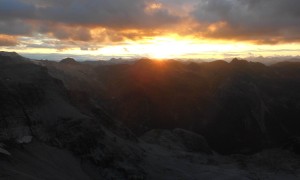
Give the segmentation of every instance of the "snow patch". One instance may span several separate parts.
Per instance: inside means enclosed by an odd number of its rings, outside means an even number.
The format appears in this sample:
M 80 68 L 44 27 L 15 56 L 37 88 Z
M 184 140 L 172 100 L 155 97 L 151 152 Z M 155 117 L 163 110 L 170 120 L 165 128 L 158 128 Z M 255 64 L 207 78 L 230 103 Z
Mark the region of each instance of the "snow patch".
M 4 150 L 5 145 L 1 143 L 0 144 L 0 154 L 2 154 L 6 155 L 11 156 L 11 153 L 9 152 L 5 149 Z
M 17 140 L 18 143 L 23 144 L 27 144 L 31 142 L 32 140 L 32 136 L 24 136 L 18 139 Z

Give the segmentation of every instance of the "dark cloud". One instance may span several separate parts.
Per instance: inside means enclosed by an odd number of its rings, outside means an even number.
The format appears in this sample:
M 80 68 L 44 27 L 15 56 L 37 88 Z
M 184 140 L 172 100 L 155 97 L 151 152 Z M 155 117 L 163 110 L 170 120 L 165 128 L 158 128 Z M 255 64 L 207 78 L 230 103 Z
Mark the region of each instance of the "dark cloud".
M 166 10 L 162 9 L 157 10 L 153 13 L 147 15 L 144 10 L 151 1 L 143 0 L 100 0 L 90 0 L 86 1 L 76 0 L 71 1 L 67 1 L 61 5 L 56 3 L 46 7 L 37 9 L 40 13 L 39 18 L 46 19 L 52 21 L 58 21 L 66 23 L 75 24 L 98 25 L 107 27 L 120 28 L 134 28 L 155 27 L 167 24 L 172 23 L 178 19 L 170 14 Z
M 300 1 L 296 0 L 271 0 L 273 1 L 265 0 L 202 0 L 199 4 L 194 14 L 199 21 L 202 22 L 213 23 L 222 21 L 226 21 L 231 25 L 236 27 L 240 26 L 244 26 L 250 28 L 275 28 L 300 27 L 300 11 L 299 9 L 300 5 Z
M 0 18 L 0 34 L 17 35 L 30 35 L 34 30 L 34 25 L 25 21 L 18 19 L 13 19 L 5 20 Z
M 157 1 L 153 0 L 68 0 L 10 0 L 0 0 L 0 33 L 4 34 L 17 35 L 32 36 L 37 33 L 46 34 L 61 40 L 88 41 L 100 41 L 109 40 L 115 42 L 124 40 L 126 33 L 120 32 L 126 29 L 136 29 L 142 31 L 152 31 L 162 27 L 166 27 L 171 24 L 176 24 L 181 18 L 171 13 L 166 8 L 148 9 L 151 5 Z M 105 33 L 92 36 L 91 30 L 95 28 L 103 28 L 107 29 Z M 131 38 L 132 34 L 128 37 Z
M 232 39 L 252 40 L 263 43 L 272 43 L 288 41 L 300 41 L 300 9 L 299 11 L 300 4 L 300 0 L 221 0 L 201 0 L 193 13 L 196 20 L 204 26 L 211 27 L 210 25 L 223 23 L 223 25 L 216 29 L 204 33 L 204 36 L 208 36 L 217 38 Z
M 178 17 L 170 14 L 167 9 L 156 9 L 151 13 L 144 12 L 148 5 L 155 2 L 155 0 L 88 0 L 84 1 L 80 0 L 66 0 L 62 1 L 54 0 L 50 1 L 40 0 L 2 0 L 0 8 L 0 17 L 5 18 L 30 19 L 57 22 L 76 25 L 88 25 L 93 26 L 97 25 L 106 27 L 117 28 L 148 28 L 150 27 L 155 28 L 159 26 L 166 25 L 178 21 Z
M 0 19 L 4 19 L 21 18 L 33 18 L 35 15 L 36 8 L 35 7 L 33 4 L 23 3 L 19 0 L 0 0 Z
M 68 26 L 63 24 L 49 23 L 45 22 L 47 23 L 40 23 L 37 29 L 38 32 L 45 34 L 49 34 L 58 39 L 64 40 L 68 40 L 87 41 L 91 41 L 92 39 L 90 32 L 90 30 L 88 27 L 78 26 Z
M 114 42 L 124 41 L 126 39 L 138 40 L 146 36 L 152 36 L 163 35 L 169 32 L 181 35 L 194 35 L 203 38 L 228 39 L 251 41 L 257 43 L 263 43 L 272 44 L 284 42 L 300 42 L 300 0 L 184 0 L 79 0 L 0 0 L 0 34 L 24 36 L 28 36 L 32 37 L 39 33 L 54 38 L 70 42 L 74 41 L 100 43 L 109 41 Z M 98 28 L 105 29 L 96 33 L 92 31 Z

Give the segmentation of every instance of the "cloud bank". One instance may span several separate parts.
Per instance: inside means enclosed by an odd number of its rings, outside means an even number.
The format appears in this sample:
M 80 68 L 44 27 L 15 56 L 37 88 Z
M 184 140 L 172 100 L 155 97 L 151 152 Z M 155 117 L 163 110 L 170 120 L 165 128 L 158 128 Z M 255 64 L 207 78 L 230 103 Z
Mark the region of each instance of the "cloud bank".
M 300 42 L 300 1 L 296 0 L 193 0 L 80 0 L 0 0 L 0 46 L 10 46 L 17 45 L 19 37 L 30 37 L 34 39 L 39 36 L 43 36 L 61 41 L 65 44 L 83 47 L 88 41 L 94 44 L 117 43 L 121 43 L 127 39 L 137 40 L 147 37 L 159 36 L 169 33 L 190 36 L 201 39 L 216 39 L 242 41 L 249 41 L 258 44 L 271 44 L 291 42 Z M 46 42 L 40 42 L 41 47 Z M 56 48 L 55 43 L 52 48 Z M 33 46 L 28 43 L 27 46 Z
M 204 32 L 205 36 L 216 38 L 230 39 L 251 40 L 260 43 L 273 43 L 299 41 L 300 39 L 300 8 L 300 1 L 294 0 L 271 0 L 273 1 L 265 0 L 202 0 L 194 10 L 193 15 L 198 22 L 207 25 L 207 27 L 215 27 L 217 28 L 212 28 L 208 31 Z

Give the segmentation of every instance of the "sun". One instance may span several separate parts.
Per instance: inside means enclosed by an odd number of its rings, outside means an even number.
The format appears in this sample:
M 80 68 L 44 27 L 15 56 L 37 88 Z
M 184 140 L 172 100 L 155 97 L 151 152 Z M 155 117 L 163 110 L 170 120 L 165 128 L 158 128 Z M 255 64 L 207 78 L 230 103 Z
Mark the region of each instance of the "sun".
M 145 46 L 146 52 L 150 58 L 158 59 L 162 59 L 179 57 L 185 54 L 189 51 L 189 43 L 191 42 L 184 40 L 180 40 L 172 38 L 164 37 L 159 37 L 161 38 L 156 38 L 150 41 L 148 45 L 147 43 Z

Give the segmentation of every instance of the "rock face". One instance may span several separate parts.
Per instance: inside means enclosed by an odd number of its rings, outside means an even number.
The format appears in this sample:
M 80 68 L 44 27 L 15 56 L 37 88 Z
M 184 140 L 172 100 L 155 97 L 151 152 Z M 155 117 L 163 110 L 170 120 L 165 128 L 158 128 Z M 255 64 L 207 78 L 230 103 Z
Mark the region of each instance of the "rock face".
M 300 155 L 300 137 L 291 137 L 284 146 L 284 148 L 290 150 L 295 153 L 299 155 Z
M 25 145 L 21 148 L 15 148 L 11 150 L 11 154 L 6 162 L 0 156 L 0 171 L 1 179 L 13 179 L 17 180 L 26 179 L 30 180 L 37 179 L 55 179 L 59 180 L 72 179 L 76 180 L 91 179 L 84 171 L 81 167 L 79 159 L 72 155 L 70 151 L 61 149 L 37 142 L 33 142 Z
M 0 78 L 1 93 L 0 91 L 1 107 L 0 115 L 1 113 L 1 140 L 21 139 L 25 136 L 33 136 L 33 134 L 38 134 L 43 139 L 49 139 L 49 134 L 45 134 L 45 129 L 58 123 L 60 120 L 68 118 L 74 118 L 78 119 L 86 117 L 77 111 L 75 107 L 69 104 L 66 92 L 64 86 L 60 81 L 49 76 L 46 68 L 36 65 L 26 61 L 14 61 L 10 58 L 6 59 L 1 59 L 0 65 L 1 67 Z
M 0 154 L 3 155 L 9 156 L 12 154 L 5 149 L 5 145 L 1 143 L 0 146 Z
M 198 134 L 188 131 L 181 129 L 174 129 L 173 132 L 175 134 L 180 138 L 177 139 L 181 140 L 184 145 L 188 151 L 197 152 L 203 152 L 208 154 L 212 154 L 212 150 L 207 143 L 205 138 L 202 136 Z
M 100 177 L 113 178 L 120 178 L 142 172 L 136 165 L 140 160 L 142 153 L 142 149 L 135 145 L 137 141 L 127 129 L 116 122 L 107 118 L 105 119 L 111 124 L 104 127 L 101 122 L 91 115 L 84 114 L 75 106 L 71 102 L 67 91 L 62 82 L 50 76 L 46 68 L 27 61 L 20 60 L 16 61 L 10 57 L 0 57 L 0 122 L 0 142 L 4 144 L 7 148 L 1 147 L 2 154 L 8 154 L 14 151 L 15 147 L 30 143 L 33 139 L 38 140 L 40 146 L 50 145 L 67 150 L 75 155 L 83 161 L 88 163 L 93 167 L 92 174 L 95 173 Z M 108 129 L 109 128 L 113 129 L 118 132 L 118 136 Z M 107 169 L 102 171 L 98 173 L 99 169 Z M 100 109 L 97 113 L 101 114 Z M 131 170 L 127 172 L 128 167 Z M 17 156 L 12 153 L 13 157 Z M 127 164 L 123 164 L 126 160 Z M 54 156 L 59 155 L 54 153 Z
M 152 130 L 144 134 L 144 135 L 140 138 L 146 142 L 153 144 L 157 144 L 172 150 L 176 149 L 191 152 L 200 152 L 208 154 L 212 154 L 212 150 L 211 149 L 208 145 L 204 137 L 195 133 L 191 132 L 181 129 L 175 129 L 171 131 L 169 130 Z

